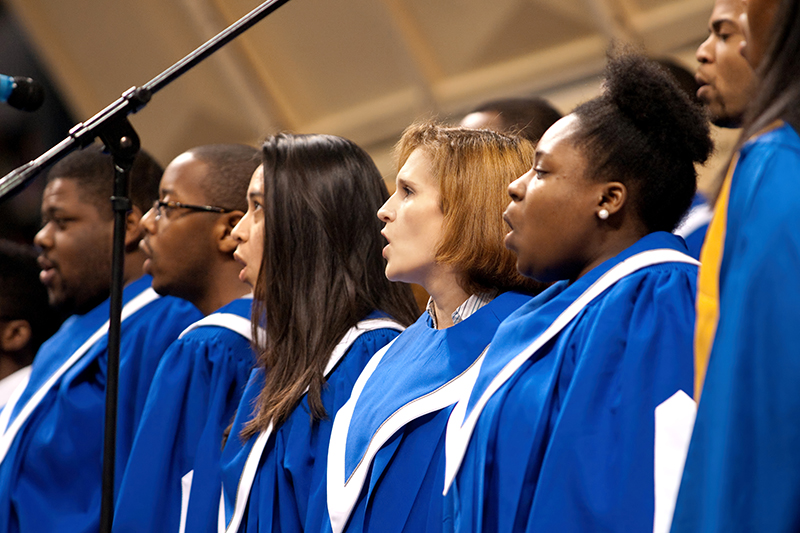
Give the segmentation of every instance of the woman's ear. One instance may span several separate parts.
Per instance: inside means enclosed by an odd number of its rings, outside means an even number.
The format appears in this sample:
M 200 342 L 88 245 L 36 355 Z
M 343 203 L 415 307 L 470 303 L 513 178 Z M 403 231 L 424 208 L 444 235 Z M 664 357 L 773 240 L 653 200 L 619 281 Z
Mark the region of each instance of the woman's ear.
M 227 253 L 232 254 L 235 250 L 238 244 L 237 240 L 231 234 L 233 229 L 239 221 L 244 216 L 244 212 L 236 210 L 219 217 L 219 221 L 215 228 L 215 236 L 219 250 L 223 253 Z
M 622 182 L 608 182 L 603 185 L 601 191 L 600 200 L 598 206 L 599 209 L 605 209 L 610 216 L 620 211 L 627 201 L 627 188 Z

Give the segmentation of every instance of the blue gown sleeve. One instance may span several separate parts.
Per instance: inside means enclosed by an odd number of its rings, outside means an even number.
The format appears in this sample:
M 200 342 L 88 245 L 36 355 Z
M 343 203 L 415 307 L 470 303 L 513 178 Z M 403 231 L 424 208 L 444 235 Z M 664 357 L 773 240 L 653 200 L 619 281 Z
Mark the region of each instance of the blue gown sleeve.
M 174 342 L 164 357 L 155 375 L 124 476 L 117 503 L 113 529 L 114 533 L 150 531 L 178 531 L 181 513 L 182 489 L 181 478 L 193 470 L 192 495 L 202 493 L 202 487 L 216 482 L 217 488 L 221 480 L 212 473 L 219 460 L 223 432 L 231 420 L 253 362 L 249 342 L 239 334 L 220 327 L 201 327 Z M 214 491 L 213 507 L 218 504 L 219 488 Z
M 797 219 L 800 206 L 799 184 L 800 150 L 795 139 L 793 149 L 770 150 L 770 146 L 755 146 L 735 174 L 731 194 L 720 290 L 720 316 L 675 513 L 672 532 L 795 531 L 800 523 L 800 454 L 796 453 L 800 442 L 800 395 L 796 394 L 800 376 L 800 351 L 796 342 L 800 315 L 800 229 Z
M 64 374 L 56 387 L 50 391 L 18 436 L 2 468 L 2 490 L 10 505 L 8 515 L 4 504 L 0 519 L 0 529 L 9 533 L 25 532 L 30 533 L 61 531 L 80 533 L 97 532 L 99 525 L 102 470 L 103 422 L 107 353 L 105 342 L 88 353 L 85 359 Z M 165 351 L 185 327 L 201 316 L 188 302 L 164 296 L 123 322 L 121 344 L 116 472 L 123 472 L 131 449 L 133 434 L 145 402 L 144 394 L 151 381 L 158 362 Z M 115 477 L 118 490 L 122 474 Z
M 398 335 L 398 331 L 390 329 L 379 329 L 364 333 L 356 340 L 340 363 L 329 376 L 322 393 L 322 401 L 327 414 L 326 418 L 315 422 L 311 421 L 307 398 L 303 399 L 296 409 L 268 442 L 250 494 L 248 514 L 240 530 L 250 532 L 287 531 L 321 531 L 327 517 L 326 476 L 327 455 L 332 423 L 336 413 L 349 398 L 355 382 L 372 355 Z

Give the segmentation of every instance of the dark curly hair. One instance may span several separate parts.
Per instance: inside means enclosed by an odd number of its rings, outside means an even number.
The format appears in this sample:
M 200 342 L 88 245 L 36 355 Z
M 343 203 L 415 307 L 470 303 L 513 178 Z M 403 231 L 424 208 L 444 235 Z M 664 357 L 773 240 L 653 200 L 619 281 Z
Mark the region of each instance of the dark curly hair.
M 579 129 L 573 141 L 586 150 L 588 168 L 592 169 L 594 179 L 620 181 L 627 187 L 637 213 L 649 231 L 673 231 L 690 206 L 696 190 L 696 172 L 694 164 L 705 162 L 713 150 L 707 119 L 701 107 L 691 101 L 668 73 L 654 62 L 640 55 L 626 52 L 610 59 L 606 68 L 604 90 L 600 96 L 577 107 L 573 112 L 579 118 Z

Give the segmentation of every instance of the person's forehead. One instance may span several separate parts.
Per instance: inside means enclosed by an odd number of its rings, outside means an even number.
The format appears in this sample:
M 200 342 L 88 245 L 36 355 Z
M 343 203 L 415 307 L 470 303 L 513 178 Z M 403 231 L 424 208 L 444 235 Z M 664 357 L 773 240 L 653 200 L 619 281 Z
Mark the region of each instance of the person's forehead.
M 169 194 L 181 196 L 178 200 L 208 203 L 206 181 L 211 178 L 209 174 L 209 166 L 203 161 L 190 154 L 185 153 L 174 159 L 167 167 L 163 173 L 159 188 L 162 196 Z
M 736 24 L 738 27 L 738 18 L 744 11 L 744 3 L 740 0 L 717 0 L 714 5 L 711 17 L 711 23 L 722 21 L 729 21 Z

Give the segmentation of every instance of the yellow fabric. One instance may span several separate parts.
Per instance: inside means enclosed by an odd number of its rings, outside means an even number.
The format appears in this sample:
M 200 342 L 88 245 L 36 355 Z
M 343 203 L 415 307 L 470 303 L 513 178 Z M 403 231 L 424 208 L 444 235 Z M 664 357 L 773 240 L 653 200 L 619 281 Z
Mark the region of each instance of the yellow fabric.
M 699 402 L 719 318 L 719 278 L 726 233 L 728 205 L 732 179 L 739 157 L 738 152 L 732 160 L 721 189 L 700 255 L 701 265 L 699 269 L 698 292 L 696 302 L 697 310 L 694 345 L 695 353 L 694 400 Z M 759 136 L 783 125 L 783 120 L 777 120 L 758 132 L 752 138 Z
M 738 152 L 730 165 L 721 189 L 700 255 L 701 265 L 699 269 L 698 290 L 696 302 L 697 312 L 694 345 L 695 350 L 694 393 L 695 401 L 699 401 L 719 317 L 719 276 L 723 252 L 727 220 L 727 213 L 731 182 L 738 158 Z

